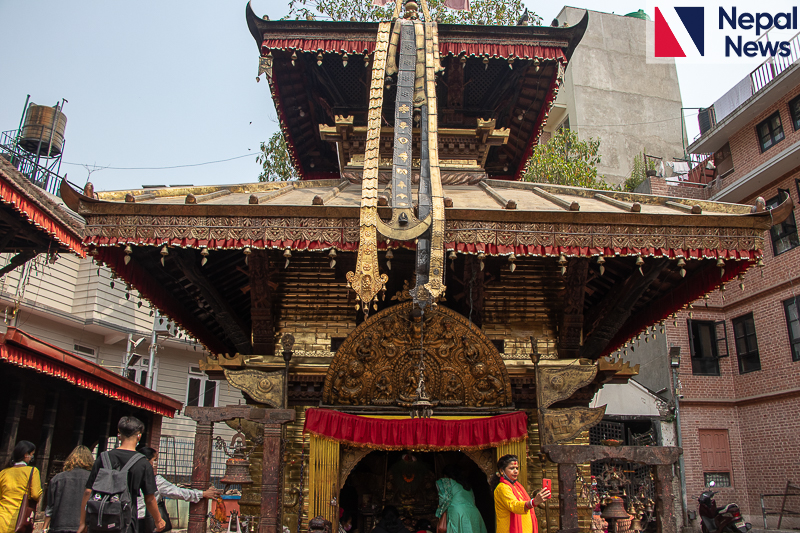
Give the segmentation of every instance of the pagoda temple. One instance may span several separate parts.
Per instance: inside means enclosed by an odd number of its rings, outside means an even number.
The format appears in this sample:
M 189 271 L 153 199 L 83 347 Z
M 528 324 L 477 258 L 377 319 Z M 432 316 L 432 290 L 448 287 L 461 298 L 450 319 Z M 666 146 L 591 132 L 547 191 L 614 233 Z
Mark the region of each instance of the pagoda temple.
M 576 493 L 588 485 L 585 464 L 597 457 L 619 458 L 652 465 L 658 485 L 656 501 L 661 531 L 675 531 L 671 470 L 680 449 L 587 446 L 586 430 L 602 418 L 604 409 L 589 409 L 589 403 L 603 383 L 625 381 L 639 371 L 624 361 L 624 347 L 635 335 L 648 334 L 688 303 L 734 279 L 759 262 L 765 231 L 789 213 L 791 199 L 775 209 L 518 181 L 539 138 L 570 57 L 583 35 L 588 18 L 573 27 L 445 25 L 433 22 L 425 4 L 408 1 L 388 22 L 267 21 L 246 8 L 247 24 L 259 51 L 259 76 L 265 75 L 299 181 L 103 192 L 75 191 L 63 182 L 61 198 L 87 221 L 84 244 L 92 255 L 206 348 L 200 368 L 243 392 L 241 406 L 186 408 L 197 423 L 194 484 L 207 487 L 214 424 L 226 423 L 246 435 L 250 476 L 243 476 L 241 510 L 261 532 L 336 528 L 341 508 L 353 514 L 358 531 L 369 533 L 382 506 L 395 504 L 407 519 L 433 518 L 438 502 L 435 483 L 445 465 L 458 464 L 473 482 L 477 504 L 491 533 L 494 529 L 494 509 L 487 481 L 499 456 L 515 452 L 522 460 L 522 478 L 530 490 L 551 477 L 556 497 L 537 513 L 542 531 L 589 531 L 587 496 Z M 192 505 L 189 533 L 205 530 L 205 508 Z

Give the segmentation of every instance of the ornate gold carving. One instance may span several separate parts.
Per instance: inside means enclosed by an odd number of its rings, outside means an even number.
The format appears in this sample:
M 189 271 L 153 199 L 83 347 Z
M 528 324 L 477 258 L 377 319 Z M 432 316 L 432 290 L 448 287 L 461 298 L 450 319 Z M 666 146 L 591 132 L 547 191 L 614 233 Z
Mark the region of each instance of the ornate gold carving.
M 590 428 L 602 420 L 606 409 L 606 405 L 596 408 L 575 407 L 566 409 L 542 409 L 539 427 L 542 446 L 550 444 L 557 444 L 571 440 L 584 431 Z
M 568 398 L 576 391 L 592 382 L 597 373 L 597 365 L 583 365 L 573 364 L 566 366 L 552 366 L 539 364 L 537 368 L 537 395 L 539 403 L 538 408 L 543 409 L 557 402 Z
M 344 446 L 340 446 L 340 467 L 339 484 L 340 488 L 343 487 L 348 477 L 357 464 L 367 455 L 373 451 L 371 448 L 360 448 Z
M 354 330 L 338 350 L 329 368 L 323 391 L 323 404 L 330 405 L 407 405 L 414 398 L 419 377 L 418 365 L 423 331 L 422 317 L 411 317 L 413 302 L 407 302 L 384 310 L 368 319 Z M 440 405 L 483 407 L 505 407 L 511 405 L 511 389 L 505 366 L 494 345 L 472 324 L 452 310 L 440 306 L 424 315 L 424 336 L 426 388 L 432 400 L 438 401 Z
M 348 272 L 346 276 L 349 286 L 355 291 L 366 316 L 369 312 L 369 305 L 384 288 L 389 276 L 380 273 L 377 251 L 377 195 L 379 155 L 379 144 L 381 129 L 381 111 L 383 100 L 383 87 L 386 65 L 387 50 L 389 42 L 391 22 L 381 22 L 378 30 L 370 90 L 367 138 L 363 179 L 360 223 L 359 248 L 355 272 Z
M 484 473 L 488 480 L 493 476 L 496 470 L 496 460 L 495 455 L 491 449 L 476 450 L 463 450 L 463 453 L 473 460 Z
M 248 369 L 240 371 L 234 371 L 226 369 L 224 371 L 225 377 L 232 386 L 245 392 L 257 402 L 269 405 L 276 408 L 281 408 L 283 405 L 284 376 L 282 371 L 267 372 L 254 369 Z
M 497 222 L 460 220 L 447 220 L 445 228 L 445 242 L 511 246 L 541 247 L 541 252 L 531 251 L 531 255 L 548 256 L 547 247 L 575 247 L 575 258 L 580 250 L 611 248 L 639 248 L 668 249 L 686 257 L 689 250 L 729 250 L 747 254 L 764 249 L 764 230 L 757 228 L 690 226 L 658 226 L 642 225 L 637 217 L 628 224 L 603 224 L 603 214 L 597 214 L 598 222 L 593 224 Z M 265 246 L 280 246 L 285 241 L 342 245 L 360 242 L 359 222 L 353 218 L 228 216 L 224 217 L 88 214 L 85 245 L 119 241 L 129 242 L 133 246 L 160 245 L 166 239 L 176 239 L 186 242 L 185 246 L 199 248 L 207 245 L 203 241 L 215 241 L 224 249 L 225 243 L 245 240 L 265 242 Z M 589 251 L 584 257 L 592 257 Z

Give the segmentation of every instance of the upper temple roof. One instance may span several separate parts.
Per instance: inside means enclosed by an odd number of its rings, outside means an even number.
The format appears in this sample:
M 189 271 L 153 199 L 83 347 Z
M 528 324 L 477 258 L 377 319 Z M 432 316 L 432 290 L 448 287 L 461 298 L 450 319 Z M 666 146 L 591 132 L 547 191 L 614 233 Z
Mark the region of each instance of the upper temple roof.
M 573 27 L 438 25 L 438 52 L 443 70 L 437 77 L 438 120 L 441 168 L 453 167 L 486 172 L 491 177 L 519 177 L 544 124 L 561 81 L 566 63 L 582 37 L 588 23 L 588 15 Z M 247 21 L 262 60 L 260 73 L 265 73 L 291 157 L 302 179 L 337 178 L 342 172 L 359 169 L 363 163 L 366 117 L 368 106 L 367 96 L 379 23 L 306 21 L 265 21 L 255 15 L 248 5 Z M 384 92 L 383 109 L 387 147 L 381 138 L 381 157 L 390 155 L 396 86 L 390 83 Z

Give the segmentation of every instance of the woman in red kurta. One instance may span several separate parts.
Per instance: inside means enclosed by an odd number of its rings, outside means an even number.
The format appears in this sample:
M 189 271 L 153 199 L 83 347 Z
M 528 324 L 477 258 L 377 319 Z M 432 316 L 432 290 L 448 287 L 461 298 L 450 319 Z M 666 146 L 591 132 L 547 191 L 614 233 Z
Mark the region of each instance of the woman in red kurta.
M 518 481 L 519 471 L 519 458 L 514 455 L 504 455 L 498 462 L 498 472 L 495 476 L 494 482 L 496 486 L 494 490 L 494 498 L 497 524 L 496 533 L 538 533 L 538 526 L 533 508 L 550 498 L 550 492 L 547 488 L 539 492 L 534 498 L 530 498 L 523 485 Z

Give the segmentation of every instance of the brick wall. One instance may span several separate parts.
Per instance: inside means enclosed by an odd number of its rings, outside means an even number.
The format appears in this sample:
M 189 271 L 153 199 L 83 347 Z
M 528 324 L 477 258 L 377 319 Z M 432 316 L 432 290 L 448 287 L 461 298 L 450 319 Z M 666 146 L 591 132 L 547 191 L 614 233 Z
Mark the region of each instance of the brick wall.
M 787 481 L 800 482 L 800 364 L 793 361 L 783 301 L 800 293 L 800 246 L 774 257 L 770 233 L 766 235 L 763 268 L 751 268 L 742 278 L 728 283 L 724 292 L 716 291 L 706 300 L 695 301 L 693 309 L 678 313 L 674 324 L 668 320 L 667 343 L 681 347 L 681 366 L 679 371 L 682 399 L 680 403 L 681 426 L 686 474 L 687 495 L 691 509 L 696 507 L 696 499 L 704 485 L 699 437 L 700 429 L 728 429 L 733 487 L 720 489 L 718 504 L 734 501 L 740 505 L 747 520 L 762 526 L 760 494 L 782 492 Z M 695 320 L 725 321 L 730 356 L 720 360 L 720 376 L 696 376 L 692 374 L 687 320 L 690 313 Z M 731 319 L 753 312 L 761 370 L 740 375 Z M 780 178 L 757 194 L 766 198 L 775 196 L 779 188 L 788 190 L 796 206 L 800 203 L 795 179 L 800 179 L 800 171 Z M 783 523 L 791 527 L 800 525 L 796 520 Z M 741 203 L 754 203 L 754 196 Z M 774 528 L 777 521 L 773 517 L 769 523 Z M 767 502 L 773 506 L 780 502 Z
M 790 91 L 767 110 L 758 115 L 743 128 L 729 138 L 729 142 L 733 160 L 734 169 L 731 175 L 726 177 L 725 183 L 730 184 L 783 151 L 800 141 L 800 130 L 794 130 L 788 106 L 788 102 L 800 94 L 800 85 Z M 755 127 L 775 112 L 779 111 L 785 139 L 762 153 Z

